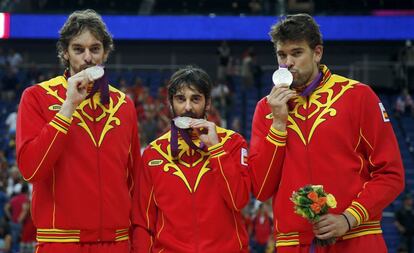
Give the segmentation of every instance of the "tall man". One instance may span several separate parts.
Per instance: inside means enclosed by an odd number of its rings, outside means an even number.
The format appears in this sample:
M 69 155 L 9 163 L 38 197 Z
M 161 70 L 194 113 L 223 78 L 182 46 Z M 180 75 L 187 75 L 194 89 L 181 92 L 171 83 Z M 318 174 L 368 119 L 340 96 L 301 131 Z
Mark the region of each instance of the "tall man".
M 248 203 L 251 185 L 247 167 L 247 145 L 242 136 L 233 131 L 218 127 L 212 122 L 205 120 L 206 113 L 211 105 L 211 93 L 212 83 L 208 75 L 202 69 L 191 67 L 186 67 L 173 74 L 168 87 L 168 92 L 171 108 L 174 116 L 185 116 L 188 121 L 179 123 L 177 117 L 171 126 L 171 130 L 152 142 L 145 150 L 143 154 L 143 168 L 139 174 L 139 192 L 133 197 L 138 209 L 134 211 L 134 223 L 135 227 L 134 242 L 135 252 L 191 253 L 196 252 L 210 253 L 225 252 L 248 252 L 248 238 L 240 210 Z
M 254 116 L 249 161 L 252 171 L 254 195 L 261 201 L 273 197 L 275 237 L 278 253 L 309 252 L 314 236 L 320 239 L 337 238 L 336 244 L 314 251 L 343 253 L 348 252 L 386 252 L 386 246 L 383 239 L 380 224 L 382 210 L 395 199 L 404 187 L 404 173 L 397 142 L 387 114 L 382 104 L 368 85 L 331 73 L 327 66 L 320 64 L 323 52 L 322 37 L 318 26 L 311 16 L 304 14 L 297 14 L 284 18 L 271 28 L 270 35 L 275 48 L 278 63 L 287 67 L 293 76 L 293 82 L 290 89 L 285 85 L 273 87 L 269 95 L 258 102 Z M 325 190 L 336 197 L 338 206 L 313 225 L 295 213 L 293 204 L 290 200 L 292 192 L 308 184 L 323 185 Z
M 113 41 L 101 17 L 93 9 L 71 13 L 60 31 L 60 37 L 57 45 L 59 58 L 67 68 L 64 74 L 26 89 L 21 99 L 18 115 L 17 130 L 17 158 L 19 167 L 25 179 L 33 184 L 32 214 L 37 231 L 37 253 L 72 252 L 129 252 L 129 237 L 131 198 L 134 182 L 135 167 L 140 159 L 136 111 L 132 102 L 126 95 L 108 84 L 105 75 L 97 81 L 90 80 L 94 75 L 86 74 L 85 69 L 89 67 L 104 64 L 113 48 Z

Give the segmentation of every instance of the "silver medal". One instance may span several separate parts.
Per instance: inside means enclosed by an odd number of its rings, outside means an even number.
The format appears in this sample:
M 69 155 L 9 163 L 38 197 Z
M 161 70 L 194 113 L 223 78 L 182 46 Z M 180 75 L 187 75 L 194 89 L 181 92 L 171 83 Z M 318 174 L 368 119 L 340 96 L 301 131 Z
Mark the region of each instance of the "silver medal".
M 101 66 L 92 66 L 94 67 L 90 67 L 84 70 L 85 71 L 85 75 L 90 79 L 94 81 L 100 79 L 104 74 L 104 68 Z
M 192 119 L 193 118 L 187 117 L 177 117 L 173 119 L 175 126 L 182 129 L 186 129 L 190 128 L 190 123 Z
M 293 76 L 291 72 L 286 68 L 280 68 L 274 72 L 272 76 L 272 80 L 275 86 L 281 85 L 282 84 L 286 84 L 290 86 L 293 81 Z

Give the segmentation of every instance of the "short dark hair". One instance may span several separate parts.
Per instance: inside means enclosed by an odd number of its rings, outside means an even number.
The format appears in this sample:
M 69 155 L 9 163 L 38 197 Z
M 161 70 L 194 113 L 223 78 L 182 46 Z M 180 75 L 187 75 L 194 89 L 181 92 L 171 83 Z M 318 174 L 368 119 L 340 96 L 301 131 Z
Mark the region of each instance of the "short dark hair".
M 187 66 L 180 69 L 173 74 L 168 84 L 168 98 L 172 104 L 173 97 L 177 92 L 185 87 L 193 87 L 199 92 L 203 94 L 206 100 L 209 100 L 211 96 L 212 82 L 210 77 L 205 71 L 200 68 L 192 66 Z
M 294 15 L 289 15 L 283 18 L 278 22 L 272 26 L 269 34 L 273 43 L 274 43 L 275 49 L 278 42 L 295 41 L 301 41 L 305 40 L 308 44 L 311 49 L 315 49 L 319 45 L 323 45 L 322 35 L 320 31 L 319 26 L 316 22 L 310 15 L 306 14 L 298 14 Z
M 112 36 L 110 34 L 107 28 L 100 15 L 95 11 L 91 9 L 86 9 L 73 12 L 68 18 L 65 23 L 62 27 L 59 32 L 59 39 L 57 43 L 57 49 L 58 57 L 63 65 L 66 67 L 70 64 L 64 57 L 64 55 L 68 48 L 70 41 L 75 37 L 80 34 L 85 30 L 87 30 L 97 39 L 102 42 L 104 49 L 105 53 L 109 54 L 114 48 Z

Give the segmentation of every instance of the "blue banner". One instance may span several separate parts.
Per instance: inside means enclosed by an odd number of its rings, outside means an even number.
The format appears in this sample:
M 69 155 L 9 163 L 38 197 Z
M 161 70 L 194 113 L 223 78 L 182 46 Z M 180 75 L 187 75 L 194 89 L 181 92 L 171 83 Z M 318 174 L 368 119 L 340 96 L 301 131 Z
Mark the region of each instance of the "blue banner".
M 234 16 L 107 16 L 102 17 L 116 40 L 231 40 L 254 41 L 269 41 L 268 33 L 272 24 L 277 21 L 279 17 L 249 16 L 242 17 Z M 315 18 L 320 26 L 324 40 L 397 40 L 414 39 L 414 16 L 316 16 Z M 36 15 L 10 14 L 10 39 L 58 39 L 58 32 L 66 19 L 67 15 Z

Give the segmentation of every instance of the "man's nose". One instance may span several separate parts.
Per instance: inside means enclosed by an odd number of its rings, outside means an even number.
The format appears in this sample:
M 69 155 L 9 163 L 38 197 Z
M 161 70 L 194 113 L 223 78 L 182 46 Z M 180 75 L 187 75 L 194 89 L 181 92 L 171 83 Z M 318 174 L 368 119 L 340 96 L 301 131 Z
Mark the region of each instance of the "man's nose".
M 88 63 L 90 63 L 92 60 L 92 55 L 89 49 L 86 49 L 84 53 L 84 61 Z
M 291 56 L 287 56 L 286 60 L 286 64 L 287 68 L 289 68 L 293 66 L 294 64 L 294 58 Z
M 185 110 L 187 111 L 191 111 L 192 107 L 191 108 L 191 104 L 189 100 L 187 100 L 185 104 Z

